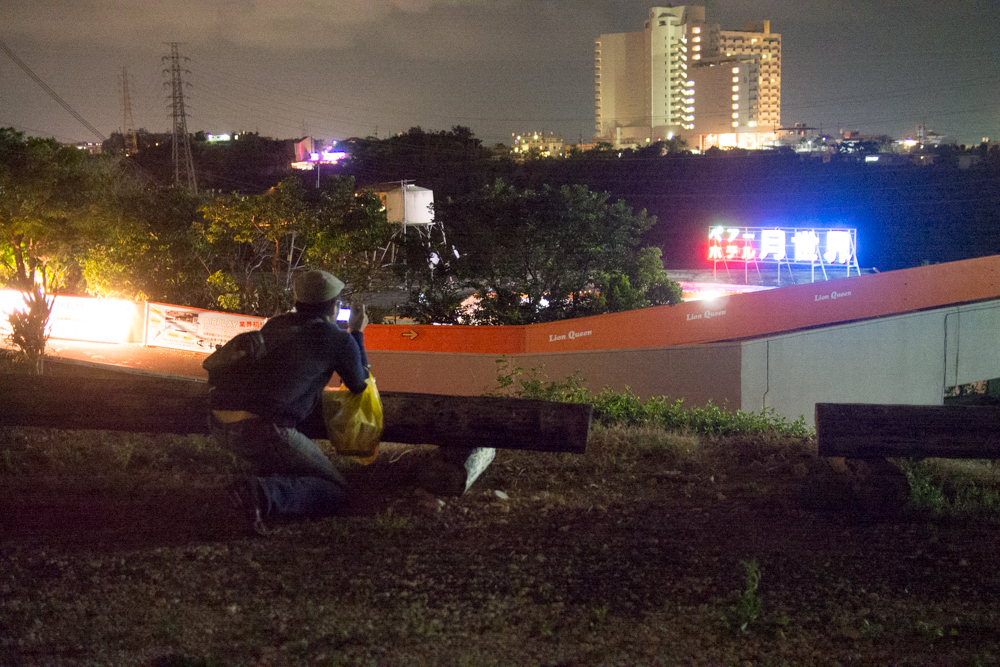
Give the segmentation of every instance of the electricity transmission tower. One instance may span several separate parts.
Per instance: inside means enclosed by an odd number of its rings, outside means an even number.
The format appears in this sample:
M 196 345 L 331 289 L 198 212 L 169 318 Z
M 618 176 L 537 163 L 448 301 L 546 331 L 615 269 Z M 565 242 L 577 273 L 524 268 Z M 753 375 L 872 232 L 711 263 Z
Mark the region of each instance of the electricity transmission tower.
M 138 152 L 137 137 L 132 112 L 127 72 L 127 68 L 123 65 L 122 72 L 123 100 L 123 122 L 122 126 L 125 151 L 126 155 L 132 155 Z
M 182 73 L 190 74 L 190 70 L 182 70 L 178 42 L 170 42 L 171 55 L 162 57 L 162 61 L 170 60 L 170 69 L 164 69 L 164 73 L 170 72 L 171 78 L 171 87 L 173 127 L 172 142 L 172 157 L 174 169 L 174 186 L 185 185 L 197 194 L 197 186 L 187 128 L 183 89 Z M 191 60 L 185 57 L 185 61 Z

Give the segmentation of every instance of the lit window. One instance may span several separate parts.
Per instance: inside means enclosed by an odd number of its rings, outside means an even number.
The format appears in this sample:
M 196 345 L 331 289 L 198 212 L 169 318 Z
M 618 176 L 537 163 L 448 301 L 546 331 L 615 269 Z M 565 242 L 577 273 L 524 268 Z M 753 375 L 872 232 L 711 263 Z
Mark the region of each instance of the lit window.
M 738 103 L 735 103 L 731 105 L 733 109 L 737 109 L 739 108 L 739 104 Z
M 739 86 L 737 85 L 732 86 L 732 92 L 738 92 L 739 90 Z
M 701 28 L 699 27 L 694 27 L 691 31 L 695 34 L 700 34 L 701 30 Z
M 699 43 L 700 41 L 700 37 L 694 37 L 693 40 L 694 43 Z
M 700 51 L 700 45 L 696 45 L 694 46 L 693 47 L 693 51 L 696 51 L 694 52 Z
M 738 83 L 739 81 L 739 77 L 733 77 L 732 80 L 733 83 Z
M 701 56 L 699 55 L 701 54 L 694 54 L 693 57 L 694 60 L 699 60 Z
M 733 127 L 738 127 L 739 124 L 738 121 L 733 121 L 732 124 Z
M 733 113 L 732 114 L 732 118 L 737 119 L 739 116 L 740 115 L 736 112 L 735 112 Z
M 732 97 L 733 102 L 734 101 L 738 101 L 739 100 L 739 96 L 738 94 L 734 94 Z
M 741 70 L 737 67 L 735 67 L 731 69 L 733 74 L 738 74 L 740 71 Z M 729 55 L 731 55 L 730 53 Z

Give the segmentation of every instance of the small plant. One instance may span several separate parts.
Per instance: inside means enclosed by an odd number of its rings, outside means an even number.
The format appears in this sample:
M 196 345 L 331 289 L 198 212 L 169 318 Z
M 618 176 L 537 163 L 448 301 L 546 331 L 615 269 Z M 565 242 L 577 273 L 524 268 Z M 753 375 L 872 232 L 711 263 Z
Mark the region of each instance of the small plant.
M 608 607 L 605 605 L 601 607 L 593 609 L 591 613 L 591 619 L 589 625 L 592 630 L 597 630 L 601 628 L 606 624 L 608 612 Z
M 730 607 L 724 618 L 725 625 L 733 632 L 748 633 L 750 627 L 760 618 L 763 605 L 763 601 L 758 592 L 758 588 L 761 576 L 760 570 L 757 561 L 754 559 L 748 562 L 740 561 L 746 571 L 746 577 L 744 590 L 734 605 Z
M 505 355 L 497 360 L 497 388 L 486 393 L 492 396 L 510 396 L 518 398 L 564 402 L 587 402 L 588 393 L 584 385 L 585 380 L 578 375 L 579 371 L 569 376 L 562 382 L 544 380 L 544 366 L 527 370 L 512 364 Z
M 920 620 L 916 624 L 917 633 L 926 638 L 933 641 L 944 636 L 944 627 L 936 623 Z
M 8 341 L 20 351 L 31 373 L 41 375 L 43 371 L 44 353 L 49 334 L 49 321 L 54 300 L 45 296 L 40 286 L 36 285 L 32 291 L 26 293 L 24 297 L 25 309 L 13 312 L 8 319 L 11 329 Z
M 394 514 L 391 507 L 382 514 L 377 515 L 376 520 L 376 525 L 380 533 L 387 536 L 391 536 L 400 533 L 407 533 L 412 532 L 415 527 L 415 519 L 411 516 L 402 516 Z
M 884 631 L 884 627 L 880 624 L 870 622 L 866 617 L 861 620 L 859 631 L 861 637 L 868 640 L 880 638 Z
M 428 614 L 428 610 L 423 602 L 416 602 L 404 610 L 405 631 L 409 635 L 425 639 L 430 638 L 439 633 L 442 628 L 442 621 L 433 618 Z

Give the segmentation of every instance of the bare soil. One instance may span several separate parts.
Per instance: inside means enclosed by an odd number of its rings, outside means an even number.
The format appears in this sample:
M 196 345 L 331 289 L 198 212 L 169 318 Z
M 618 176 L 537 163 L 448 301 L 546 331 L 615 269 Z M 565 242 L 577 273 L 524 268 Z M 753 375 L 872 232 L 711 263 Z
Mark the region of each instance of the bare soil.
M 681 436 L 669 441 L 610 432 L 596 433 L 586 456 L 499 451 L 496 460 L 464 496 L 439 497 L 427 491 L 436 459 L 431 452 L 387 446 L 374 466 L 349 468 L 353 503 L 344 516 L 274 526 L 269 537 L 255 536 L 223 492 L 234 472 L 222 453 L 201 447 L 187 459 L 175 447 L 170 465 L 155 465 L 158 440 L 135 444 L 122 468 L 54 464 L 30 434 L 8 448 L 7 466 L 0 467 L 0 665 L 953 665 L 1000 665 L 1000 525 L 994 516 L 933 516 L 907 506 L 899 477 L 890 472 L 826 465 L 809 441 L 715 441 Z M 748 587 L 746 562 L 759 566 L 759 588 Z

